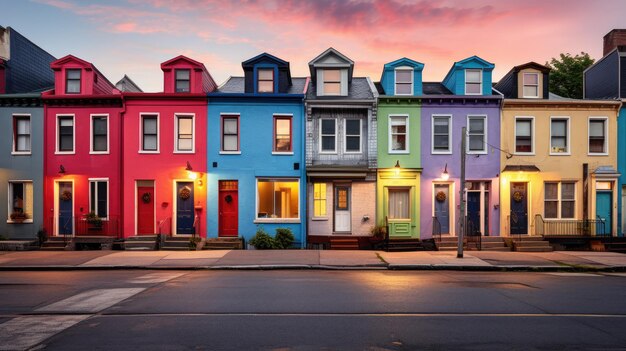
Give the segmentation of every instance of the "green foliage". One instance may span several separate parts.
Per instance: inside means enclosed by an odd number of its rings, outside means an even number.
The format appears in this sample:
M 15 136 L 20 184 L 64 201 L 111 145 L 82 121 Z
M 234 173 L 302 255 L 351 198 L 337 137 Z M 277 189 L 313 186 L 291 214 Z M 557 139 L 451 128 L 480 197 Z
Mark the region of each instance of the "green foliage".
M 266 249 L 272 249 L 276 247 L 275 240 L 261 227 L 259 227 L 256 232 L 254 237 L 250 238 L 250 243 L 257 249 L 263 250 Z
M 1 234 L 0 235 L 0 241 L 4 241 L 9 240 L 7 237 Z
M 276 231 L 275 239 L 276 248 L 279 249 L 289 249 L 295 240 L 295 238 L 290 228 L 277 228 Z
M 546 62 L 546 66 L 552 69 L 549 80 L 549 91 L 563 97 L 581 99 L 583 96 L 583 71 L 594 63 L 594 59 L 590 57 L 588 53 L 582 52 L 574 56 L 568 53 L 566 54 L 560 53 L 560 59 L 552 58 L 550 62 Z
M 385 238 L 387 229 L 386 226 L 382 225 L 375 225 L 370 228 L 370 234 L 374 237 L 381 240 Z
M 95 227 L 99 228 L 102 227 L 102 220 L 98 217 L 96 213 L 92 211 L 87 214 L 86 218 L 89 224 L 90 224 Z
M 188 245 L 190 250 L 196 250 L 197 246 L 197 242 L 198 244 L 201 240 L 202 239 L 198 236 L 192 236 L 189 238 L 189 242 Z
M 37 235 L 40 246 L 41 245 L 46 241 L 47 241 L 48 235 L 48 234 L 45 228 L 42 228 L 38 230 Z

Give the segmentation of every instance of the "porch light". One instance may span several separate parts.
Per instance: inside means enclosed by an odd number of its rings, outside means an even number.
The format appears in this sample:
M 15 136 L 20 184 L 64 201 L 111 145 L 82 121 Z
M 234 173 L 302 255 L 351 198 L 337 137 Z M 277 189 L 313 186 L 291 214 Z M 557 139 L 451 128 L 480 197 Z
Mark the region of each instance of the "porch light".
M 401 167 L 399 161 L 400 160 L 397 160 L 396 165 L 394 167 L 395 171 L 395 175 L 398 176 L 400 173 Z
M 194 180 L 196 180 L 197 176 L 197 173 L 192 171 L 194 170 L 193 169 L 189 162 L 190 161 L 187 161 L 185 170 L 187 171 L 187 175 L 189 179 Z
M 444 170 L 441 175 L 442 180 L 447 181 L 449 178 L 449 174 L 447 170 L 447 164 L 446 162 Z
M 65 174 L 66 172 L 66 171 L 63 165 L 60 165 L 60 167 L 58 173 L 61 174 Z

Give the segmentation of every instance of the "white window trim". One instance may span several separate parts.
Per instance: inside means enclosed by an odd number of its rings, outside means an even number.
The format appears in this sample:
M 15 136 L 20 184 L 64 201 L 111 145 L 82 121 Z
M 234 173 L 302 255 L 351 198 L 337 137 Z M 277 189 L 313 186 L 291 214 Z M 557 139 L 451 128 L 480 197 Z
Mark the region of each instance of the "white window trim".
M 76 121 L 75 114 L 57 114 L 55 124 L 56 122 L 56 131 L 55 140 L 56 138 L 55 147 L 55 155 L 66 155 L 75 154 L 77 146 L 76 143 Z M 60 122 L 60 117 L 71 117 L 73 126 L 73 151 L 59 151 L 60 144 L 59 131 L 60 131 L 59 126 L 60 128 L 59 120 Z
M 343 140 L 344 148 L 343 152 L 346 154 L 361 154 L 362 152 L 363 133 L 362 128 L 362 120 L 359 118 L 344 118 L 343 121 L 343 133 Z M 359 123 L 359 150 L 357 151 L 348 151 L 347 148 L 347 121 L 349 120 L 357 120 Z M 350 136 L 354 136 L 356 135 L 352 135 Z
M 447 114 L 433 114 L 431 117 L 431 154 L 452 154 L 452 114 L 445 115 Z M 438 151 L 434 149 L 434 119 L 443 117 L 449 119 L 448 134 L 448 151 Z
M 319 68 L 323 71 L 322 78 L 322 84 L 323 96 L 342 96 L 342 94 L 343 88 L 345 83 L 343 77 L 343 68 L 329 67 L 325 67 L 323 68 Z M 325 73 L 330 70 L 332 71 L 334 70 L 339 71 L 339 82 L 340 86 L 339 91 L 338 93 L 330 93 L 326 92 L 325 85 L 326 81 L 325 78 L 326 74 Z M 330 82 L 328 83 L 337 83 L 334 81 Z
M 195 152 L 195 113 L 174 113 L 174 148 L 173 153 L 178 154 L 194 154 Z M 187 117 L 185 118 L 191 117 L 192 121 L 192 150 L 178 150 L 178 125 L 179 125 L 178 121 L 180 117 Z
M 455 227 L 456 229 L 456 197 L 450 194 L 456 194 L 456 183 L 452 180 L 447 181 L 433 181 L 431 184 L 431 217 L 435 217 L 435 194 L 436 196 L 435 189 L 436 185 L 448 185 L 449 189 L 448 188 L 449 194 L 448 193 L 449 202 L 449 219 L 450 221 L 449 226 L 450 236 L 455 236 L 456 234 Z
M 302 191 L 299 178 L 281 178 L 261 177 L 255 179 L 255 218 L 253 223 L 301 223 L 301 201 Z M 298 195 L 297 206 L 298 204 L 298 218 L 258 218 L 259 208 L 259 199 L 258 186 L 259 180 L 277 182 L 290 182 L 297 181 Z
M 539 98 L 540 94 L 539 90 L 540 74 L 536 72 L 526 72 L 522 74 L 522 94 L 523 98 Z M 525 95 L 525 89 L 523 89 L 527 86 L 536 86 L 537 88 L 537 95 L 533 96 L 529 96 Z M 537 84 L 526 84 L 525 81 L 525 76 L 528 75 L 533 75 L 537 76 Z
M 7 180 L 7 218 L 6 223 L 17 223 L 15 224 L 24 223 L 33 223 L 35 214 L 34 203 L 34 184 L 33 180 Z M 10 217 L 12 205 L 11 204 L 12 191 L 11 187 L 13 183 L 29 183 L 33 184 L 33 197 L 32 201 L 33 209 L 32 218 L 19 222 L 12 221 Z
M 140 125 L 139 126 L 139 149 L 138 153 L 143 154 L 160 154 L 160 114 L 156 112 L 142 112 L 138 115 L 140 116 L 139 121 Z M 157 150 L 143 150 L 143 137 L 144 117 L 156 117 L 157 125 Z
M 465 95 L 482 95 L 483 87 L 483 70 L 481 69 L 475 69 L 469 68 L 464 70 L 464 91 Z M 467 79 L 467 75 L 468 71 L 479 71 L 479 75 L 480 79 L 479 83 L 480 85 L 480 92 L 478 93 L 468 93 L 467 90 L 467 83 L 468 85 Z M 475 84 L 477 83 L 472 83 Z
M 322 154 L 337 154 L 337 150 L 338 128 L 338 122 L 337 118 L 320 118 L 319 121 L 319 134 L 318 132 L 319 139 L 318 137 L 319 143 L 319 153 Z M 334 131 L 335 130 L 334 136 L 335 138 L 334 150 L 332 151 L 326 151 L 322 150 L 322 144 L 323 146 L 322 137 L 322 121 L 325 120 L 333 120 L 335 125 Z
M 138 194 L 137 190 L 139 181 L 152 181 L 153 193 L 154 191 L 153 200 L 153 209 L 154 213 L 152 222 L 153 226 L 153 231 L 156 231 L 156 216 L 157 212 L 155 199 L 157 199 L 156 180 L 152 179 L 135 179 L 134 184 L 134 228 L 135 236 L 139 235 L 138 234 L 138 203 L 139 199 L 138 198 Z
M 535 155 L 535 116 L 515 116 L 514 121 L 515 122 L 514 129 L 513 152 L 514 155 Z M 516 129 L 518 119 L 522 119 L 531 120 L 531 152 L 516 152 L 517 146 L 517 127 Z
M 313 206 L 311 218 L 313 220 L 327 220 L 329 219 L 328 214 L 328 195 L 328 184 L 330 183 L 324 182 L 311 182 L 312 186 L 312 191 L 313 193 L 311 197 L 312 199 L 312 206 Z M 320 201 L 322 200 L 326 201 L 326 210 L 325 208 L 326 215 L 322 216 L 315 216 L 315 202 L 316 200 Z M 320 198 L 316 199 L 315 196 L 315 184 L 325 184 L 325 188 L 326 192 L 323 194 L 323 198 Z
M 17 130 L 12 130 L 12 136 L 13 140 L 12 149 L 11 155 L 31 155 L 32 153 L 32 139 L 33 135 L 32 130 L 32 119 L 31 114 L 15 113 L 13 114 L 12 115 L 12 122 L 17 117 L 28 117 L 29 122 L 30 134 L 30 141 L 29 150 L 31 151 L 16 151 L 17 140 L 15 138 Z M 13 128 L 17 127 L 14 124 Z
M 409 124 L 409 114 L 389 114 L 388 117 L 388 154 L 409 154 L 410 152 L 409 133 L 410 135 Z M 405 126 L 406 130 L 405 135 L 405 150 L 392 150 L 392 120 L 395 118 L 405 118 Z
M 403 95 L 401 96 L 413 95 L 414 89 L 414 69 L 411 67 L 406 66 L 403 66 L 395 68 L 394 73 L 394 95 Z M 411 85 L 410 93 L 406 94 L 401 94 L 397 92 L 397 83 L 398 85 L 397 76 L 397 72 L 399 71 L 409 71 L 413 74 L 410 75 L 411 79 L 410 87 Z
M 572 146 L 570 141 L 571 139 L 571 135 L 570 131 L 571 125 L 571 121 L 569 116 L 550 116 L 550 123 L 549 146 L 549 155 L 554 156 L 566 156 L 571 155 L 571 150 Z M 552 152 L 552 121 L 556 119 L 563 119 L 567 120 L 567 133 L 566 138 L 567 152 Z
M 577 219 L 577 185 L 577 181 L 560 180 L 556 181 L 544 180 L 543 183 L 543 216 L 546 221 L 553 221 L 565 219 L 568 220 L 573 220 Z M 561 188 L 562 190 L 562 183 L 574 183 L 574 217 L 562 217 L 561 208 L 562 200 L 563 202 Z M 546 200 L 545 195 L 545 187 L 546 183 L 550 183 L 557 184 L 557 218 L 546 218 L 546 208 L 545 204 Z M 549 201 L 554 201 L 553 199 Z
M 285 156 L 294 155 L 294 132 L 293 134 L 294 128 L 293 124 L 294 122 L 293 114 L 283 113 L 274 113 L 272 123 L 273 123 L 272 130 L 272 155 L 282 156 L 281 155 Z M 276 117 L 281 118 L 290 118 L 290 139 L 291 147 L 292 151 L 274 151 L 275 142 L 276 134 Z
M 467 139 L 466 146 L 466 150 L 467 154 L 488 154 L 489 148 L 487 144 L 488 138 L 488 115 L 467 115 L 466 122 L 467 129 L 467 133 L 466 137 Z M 469 142 L 470 138 L 470 119 L 483 119 L 484 127 L 484 140 L 483 145 L 484 149 L 477 151 L 471 151 Z
M 110 211 L 110 185 L 109 178 L 88 178 L 88 206 L 87 206 L 89 210 L 88 213 L 91 212 L 91 202 L 93 194 L 92 195 L 91 188 L 91 183 L 94 182 L 106 182 L 107 184 L 107 192 L 106 196 L 107 206 L 107 217 L 101 217 L 99 218 L 103 220 L 107 220 L 109 219 Z M 96 210 L 94 211 L 97 216 L 97 198 L 96 201 Z M 97 190 L 97 185 L 96 187 L 96 192 Z
M 587 143 L 588 150 L 587 154 L 590 156 L 609 156 L 609 139 L 608 135 L 609 131 L 608 126 L 609 120 L 607 116 L 589 116 L 588 120 Z M 589 147 L 590 129 L 590 123 L 594 120 L 604 120 L 604 148 L 605 152 L 598 153 L 589 151 Z
M 224 155 L 241 155 L 241 118 L 240 113 L 234 113 L 221 112 L 220 115 L 220 124 L 219 131 L 220 147 L 219 154 Z M 223 122 L 225 117 L 228 118 L 237 118 L 237 123 L 238 150 L 227 150 L 229 151 L 224 150 L 223 140 L 224 134 L 224 126 Z
M 110 119 L 109 114 L 90 114 L 90 154 L 109 154 L 110 152 Z M 94 151 L 93 148 L 94 144 L 93 135 L 93 125 L 94 117 L 106 117 L 107 133 L 107 150 L 105 151 Z

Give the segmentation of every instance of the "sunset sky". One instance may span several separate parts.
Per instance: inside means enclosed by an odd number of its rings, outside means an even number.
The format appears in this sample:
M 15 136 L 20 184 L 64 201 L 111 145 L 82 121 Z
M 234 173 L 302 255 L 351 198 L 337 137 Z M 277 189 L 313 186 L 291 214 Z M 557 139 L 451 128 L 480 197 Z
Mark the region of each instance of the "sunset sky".
M 58 58 L 72 54 L 93 63 L 114 83 L 127 73 L 144 91 L 162 91 L 160 63 L 181 54 L 204 63 L 219 85 L 230 76 L 242 75 L 241 62 L 265 51 L 291 63 L 292 76 L 307 76 L 309 61 L 330 46 L 355 60 L 355 76 L 369 76 L 375 81 L 379 80 L 383 64 L 405 56 L 425 64 L 424 81 L 441 81 L 454 61 L 477 55 L 495 64 L 494 80 L 500 79 L 512 66 L 531 61 L 543 63 L 563 52 L 578 53 L 583 50 L 598 60 L 602 53 L 602 37 L 613 28 L 626 28 L 626 0 L 387 0 L 318 0 L 314 1 L 282 0 L 124 0 L 98 1 L 76 0 L 0 0 L 0 25 L 12 27 Z

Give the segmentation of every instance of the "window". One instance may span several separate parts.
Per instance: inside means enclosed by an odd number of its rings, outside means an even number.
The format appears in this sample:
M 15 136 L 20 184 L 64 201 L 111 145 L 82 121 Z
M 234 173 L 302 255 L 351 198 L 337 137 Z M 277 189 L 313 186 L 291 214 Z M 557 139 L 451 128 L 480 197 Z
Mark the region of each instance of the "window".
M 176 115 L 176 146 L 175 151 L 180 152 L 194 152 L 194 120 L 193 116 L 184 116 Z
M 515 153 L 534 153 L 533 146 L 533 118 L 517 118 L 515 128 Z
M 357 119 L 345 119 L 345 152 L 350 153 L 361 153 L 361 120 Z
M 341 70 L 337 69 L 325 69 L 323 72 L 323 91 L 325 95 L 341 95 Z
M 9 181 L 8 186 L 9 184 L 8 198 L 9 202 L 8 213 L 8 218 L 7 222 L 11 223 L 20 222 L 32 222 L 33 218 L 33 185 L 32 181 Z
M 91 123 L 92 121 L 91 129 L 92 133 L 91 146 L 91 152 L 98 153 L 108 153 L 108 116 L 92 116 Z
M 433 128 L 432 126 L 433 136 L 432 153 L 451 153 L 450 143 L 451 145 L 451 116 L 433 116 Z
M 468 116 L 468 153 L 487 153 L 486 140 L 486 116 Z
M 292 152 L 292 140 L 291 135 L 292 129 L 291 125 L 292 121 L 292 118 L 287 116 L 274 116 L 274 152 Z
M 410 209 L 410 194 L 409 189 L 389 189 L 389 219 L 409 219 L 411 218 L 409 213 Z
M 523 73 L 523 98 L 539 98 L 539 73 Z
M 603 118 L 589 118 L 589 148 L 588 150 L 590 154 L 605 154 L 608 152 L 606 135 L 607 131 L 607 119 Z
M 13 153 L 31 153 L 31 135 L 30 120 L 30 116 L 13 116 Z
M 321 152 L 325 152 L 332 153 L 336 152 L 336 119 L 320 119 L 320 128 Z
M 313 185 L 314 189 L 313 190 L 314 194 L 313 195 L 314 217 L 325 217 L 327 214 L 327 195 L 326 191 L 327 191 L 326 183 L 314 183 Z
M 258 79 L 257 92 L 262 93 L 274 93 L 274 69 L 257 69 Z
M 158 137 L 158 115 L 143 115 L 142 118 L 142 143 L 141 150 L 149 152 L 158 152 L 159 148 Z
M 222 116 L 222 151 L 239 151 L 239 116 Z
M 413 68 L 399 68 L 395 70 L 395 95 L 412 95 L 413 91 Z
M 299 219 L 299 181 L 295 179 L 257 179 L 257 219 Z
M 569 143 L 568 136 L 569 128 L 568 124 L 569 120 L 565 118 L 551 118 L 551 154 L 567 154 L 569 151 Z
M 66 94 L 79 94 L 81 91 L 81 69 L 66 69 Z
M 190 70 L 188 69 L 176 69 L 175 72 L 175 90 L 177 93 L 180 92 L 190 92 Z
M 57 152 L 67 152 L 69 153 L 74 152 L 74 116 L 57 116 L 57 129 L 58 133 L 57 144 Z
M 389 153 L 399 153 L 408 152 L 408 136 L 407 132 L 408 116 L 389 116 Z
M 482 95 L 482 70 L 478 69 L 465 69 L 465 95 Z
M 89 191 L 89 205 L 90 211 L 96 214 L 100 218 L 108 218 L 108 180 L 90 180 L 89 183 L 90 186 Z
M 575 182 L 545 182 L 544 203 L 544 217 L 547 219 L 554 219 L 565 218 L 570 219 L 575 217 Z

